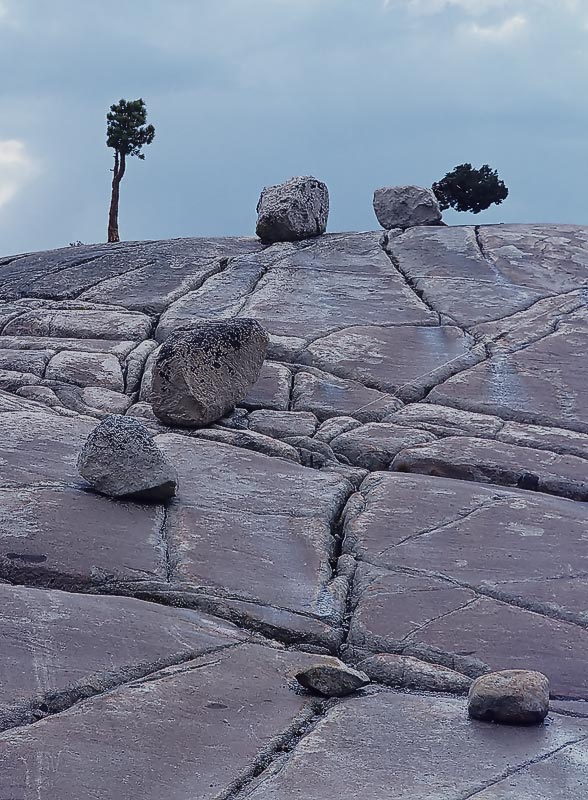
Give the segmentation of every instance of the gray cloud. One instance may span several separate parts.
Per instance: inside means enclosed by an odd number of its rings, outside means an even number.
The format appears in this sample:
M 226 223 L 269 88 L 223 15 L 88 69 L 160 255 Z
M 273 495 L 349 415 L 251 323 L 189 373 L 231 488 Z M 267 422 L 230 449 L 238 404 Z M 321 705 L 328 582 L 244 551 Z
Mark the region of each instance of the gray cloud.
M 104 142 L 105 112 L 119 97 L 144 97 L 157 135 L 144 163 L 133 161 L 122 185 L 121 234 L 126 238 L 251 233 L 255 204 L 262 185 L 311 172 L 329 182 L 332 204 L 330 230 L 375 228 L 371 204 L 373 188 L 389 183 L 414 182 L 429 185 L 460 161 L 487 162 L 498 168 L 512 191 L 507 203 L 474 218 L 478 221 L 586 221 L 583 169 L 586 160 L 588 4 L 584 1 L 549 3 L 539 0 L 305 0 L 141 0 L 81 4 L 75 0 L 4 0 L 0 5 L 0 68 L 5 77 L 0 94 L 3 109 L 0 142 L 15 141 L 34 167 L 0 208 L 0 252 L 5 253 L 104 239 L 111 159 Z M 469 215 L 455 215 L 450 221 L 470 221 Z

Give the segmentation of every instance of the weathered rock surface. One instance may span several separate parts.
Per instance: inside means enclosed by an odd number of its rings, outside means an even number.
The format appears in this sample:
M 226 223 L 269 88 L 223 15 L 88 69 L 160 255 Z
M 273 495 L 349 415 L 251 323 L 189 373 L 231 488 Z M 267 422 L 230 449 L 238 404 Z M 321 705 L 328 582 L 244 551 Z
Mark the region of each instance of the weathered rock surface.
M 327 185 L 313 177 L 296 177 L 282 184 L 263 188 L 257 206 L 257 219 L 256 232 L 262 241 L 267 243 L 296 241 L 320 235 L 326 232 L 329 210 L 329 197 Z
M 386 470 L 400 452 L 417 445 L 423 445 L 433 440 L 433 436 L 423 431 L 399 426 L 389 423 L 371 423 L 338 435 L 331 442 L 331 446 L 335 453 L 345 457 L 352 465 L 371 470 Z M 408 450 L 418 455 L 419 449 Z
M 266 333 L 256 320 L 240 319 L 224 322 L 204 323 L 172 334 L 161 347 L 154 365 L 151 401 L 156 416 L 166 424 L 187 427 L 202 427 L 224 416 L 243 398 L 257 379 L 266 354 L 268 339 Z
M 212 441 L 220 442 L 247 449 L 267 455 L 287 459 L 298 463 L 300 459 L 297 450 L 287 443 L 255 431 L 220 429 L 202 429 L 194 432 L 194 436 Z
M 122 416 L 109 416 L 93 430 L 83 447 L 78 460 L 78 468 L 81 475 L 95 491 L 113 497 L 124 497 L 155 502 L 162 502 L 176 495 L 177 487 L 177 473 L 154 442 L 148 429 L 135 419 Z
M 442 216 L 438 201 L 431 189 L 410 185 L 385 187 L 375 190 L 373 201 L 374 212 L 380 225 L 386 230 L 394 228 L 400 228 L 404 229 L 424 225 L 438 225 L 441 221 Z
M 357 381 L 379 391 L 389 393 L 405 402 L 419 400 L 436 384 L 445 381 L 452 375 L 483 360 L 483 354 L 481 348 L 476 348 L 470 337 L 454 326 L 437 327 L 400 325 L 392 327 L 351 327 L 317 340 L 307 347 L 313 365 L 336 376 Z
M 215 618 L 189 611 L 169 608 L 131 598 L 94 596 L 24 587 L 0 586 L 3 612 L 0 618 L 0 633 L 3 645 L 0 655 L 2 682 L 0 689 L 0 730 L 33 723 L 48 715 L 58 713 L 85 699 L 154 673 L 166 667 L 188 662 L 205 653 L 221 650 L 245 639 L 241 631 Z
M 292 409 L 312 412 L 320 419 L 327 419 L 333 416 L 350 415 L 362 422 L 379 421 L 402 406 L 402 402 L 389 394 L 368 388 L 358 381 L 345 380 L 316 369 L 304 369 L 297 372 L 294 378 L 292 393 Z
M 549 682 L 545 675 L 538 672 L 519 670 L 507 670 L 486 675 L 477 678 L 470 688 L 468 698 L 468 712 L 471 717 L 479 720 L 517 725 L 532 725 L 542 723 L 549 711 Z
M 192 239 L 84 247 L 0 259 L 0 799 L 49 800 L 86 797 L 207 799 L 346 796 L 503 800 L 584 799 L 588 782 L 588 619 L 587 504 L 583 498 L 588 447 L 584 358 L 588 320 L 588 229 L 560 225 L 416 227 L 402 231 L 332 234 L 266 246 L 257 239 Z M 183 325 L 253 317 L 269 331 L 269 359 L 237 407 L 212 426 L 171 430 L 151 410 L 152 371 L 163 343 Z M 90 493 L 77 472 L 77 456 L 99 420 L 114 412 L 142 422 L 178 475 L 181 493 L 164 505 Z M 552 695 L 548 724 L 525 730 L 470 719 L 462 695 L 477 677 L 504 670 L 540 671 L 549 679 Z M 326 654 L 368 674 L 372 684 L 355 697 L 326 698 L 300 690 L 293 675 L 327 662 Z M 415 472 L 377 471 L 390 465 Z M 372 473 L 346 462 L 369 463 Z
M 276 438 L 283 438 L 289 436 L 313 436 L 317 427 L 318 421 L 314 414 L 307 412 L 290 412 L 268 411 L 259 410 L 251 413 L 249 417 L 249 429 Z
M 387 653 L 380 653 L 366 659 L 359 664 L 359 668 L 373 680 L 390 687 L 412 690 L 442 692 L 454 694 L 464 694 L 468 692 L 472 681 L 469 677 L 439 664 L 425 662 L 410 656 L 404 656 Z
M 527 490 L 544 492 L 583 501 L 588 500 L 588 460 L 541 450 L 468 437 L 449 437 L 427 445 L 405 449 L 394 458 L 390 469 L 406 472 L 412 472 L 500 485 L 512 486 Z
M 555 696 L 588 698 L 588 683 L 582 663 L 588 652 L 584 567 L 585 504 L 548 495 L 429 476 L 377 472 L 363 482 L 360 496 L 353 497 L 345 512 L 343 550 L 359 559 L 352 597 L 353 612 L 348 641 L 352 647 L 373 652 L 390 652 L 423 658 L 475 677 L 489 670 L 532 669 L 548 675 Z M 550 642 L 548 647 L 537 647 L 538 642 Z
M 288 409 L 292 379 L 292 373 L 286 366 L 272 361 L 265 361 L 262 366 L 258 377 L 256 381 L 240 404 L 245 408 L 253 410 L 260 409 L 287 411 Z
M 163 793 L 185 799 L 197 797 L 209 800 L 245 780 L 256 767 L 262 767 L 277 749 L 296 739 L 296 731 L 308 725 L 317 711 L 316 702 L 293 692 L 288 683 L 288 673 L 301 668 L 317 657 L 302 653 L 290 653 L 256 645 L 243 644 L 196 658 L 179 667 L 161 670 L 135 682 L 125 683 L 113 692 L 102 694 L 29 727 L 6 732 L 0 757 L 0 784 L 5 792 L 15 792 L 15 786 L 24 800 L 35 798 L 73 800 L 94 795 L 115 798 L 129 796 L 130 786 L 135 796 L 155 800 Z M 47 767 L 58 762 L 59 769 Z M 112 757 L 99 757 L 107 751 Z

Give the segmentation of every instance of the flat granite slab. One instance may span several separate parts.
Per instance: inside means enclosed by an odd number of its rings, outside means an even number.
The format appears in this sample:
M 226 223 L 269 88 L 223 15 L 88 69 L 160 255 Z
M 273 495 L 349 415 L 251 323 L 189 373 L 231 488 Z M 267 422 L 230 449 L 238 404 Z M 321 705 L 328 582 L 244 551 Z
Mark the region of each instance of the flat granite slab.
M 352 650 L 403 653 L 421 656 L 474 676 L 490 669 L 528 668 L 540 670 L 550 677 L 553 696 L 588 698 L 588 680 L 583 664 L 588 655 L 588 609 L 587 598 L 588 552 L 586 548 L 586 504 L 540 494 L 422 475 L 375 473 L 366 479 L 345 512 L 343 551 L 355 556 L 360 564 L 353 588 L 353 614 L 348 642 Z
M 0 585 L 0 638 L 2 645 L 0 652 L 0 730 L 34 723 L 48 715 L 58 713 L 83 700 L 159 671 L 165 667 L 188 662 L 205 653 L 217 652 L 244 640 L 243 632 L 217 619 L 188 610 L 168 608 L 130 598 L 95 596 L 17 586 Z
M 295 750 L 259 779 L 257 787 L 245 796 L 254 800 L 287 800 L 352 796 L 358 800 L 380 800 L 385 797 L 400 800 L 463 800 L 474 796 L 487 800 L 506 797 L 527 800 L 560 796 L 577 800 L 584 798 L 588 784 L 588 721 L 551 716 L 549 725 L 522 733 L 520 728 L 499 727 L 468 720 L 463 711 L 463 701 L 447 698 L 380 692 L 369 696 L 348 700 L 329 710 Z
M 83 797 L 158 800 L 163 796 L 184 799 L 221 797 L 260 770 L 276 750 L 286 749 L 312 721 L 322 705 L 315 699 L 293 690 L 293 673 L 318 660 L 316 656 L 245 643 L 198 658 L 129 683 L 30 725 L 0 734 L 0 796 L 24 800 L 78 800 Z

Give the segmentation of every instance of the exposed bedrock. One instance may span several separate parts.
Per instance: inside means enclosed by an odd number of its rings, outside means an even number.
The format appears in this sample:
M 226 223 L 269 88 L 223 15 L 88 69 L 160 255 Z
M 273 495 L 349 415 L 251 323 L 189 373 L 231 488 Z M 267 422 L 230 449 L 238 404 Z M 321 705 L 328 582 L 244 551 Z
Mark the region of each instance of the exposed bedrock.
M 588 501 L 588 376 L 588 228 L 569 225 L 425 226 L 364 233 L 326 234 L 310 202 L 311 238 L 265 244 L 257 238 L 192 239 L 85 246 L 0 259 L 0 798 L 19 800 L 135 800 L 274 800 L 333 797 L 475 800 L 585 800 L 588 777 Z M 76 467 L 79 452 L 112 413 L 141 428 L 140 446 L 116 451 L 123 438 L 107 436 L 94 454 L 109 493 L 91 492 Z M 167 402 L 177 413 L 172 426 L 157 415 L 159 371 L 170 352 Z M 144 501 L 143 489 L 158 491 L 167 464 L 177 473 L 178 494 Z M 217 351 L 189 335 L 197 327 L 248 334 L 223 338 Z M 491 723 L 468 716 L 469 689 L 483 699 L 478 716 L 503 722 L 540 722 L 532 727 Z M 509 685 L 492 674 L 545 675 Z M 295 679 L 310 670 L 318 693 Z

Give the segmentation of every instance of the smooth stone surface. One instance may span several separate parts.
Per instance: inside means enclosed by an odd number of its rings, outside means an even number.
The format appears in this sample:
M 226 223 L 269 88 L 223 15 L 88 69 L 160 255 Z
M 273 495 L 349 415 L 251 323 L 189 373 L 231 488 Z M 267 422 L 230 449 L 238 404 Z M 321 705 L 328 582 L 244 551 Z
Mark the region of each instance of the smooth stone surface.
M 498 435 L 504 427 L 504 422 L 496 417 L 468 412 L 453 408 L 434 404 L 422 403 L 417 403 L 403 407 L 386 418 L 384 421 L 413 428 L 423 429 L 439 437 L 452 436 L 468 436 L 486 438 L 493 438 Z
M 268 336 L 258 322 L 249 318 L 222 322 L 203 323 L 172 334 L 161 347 L 154 364 L 150 399 L 155 415 L 166 424 L 188 427 L 202 427 L 224 416 L 240 401 L 244 399 L 249 389 L 257 381 L 267 350 Z
M 51 350 L 42 350 L 24 351 L 16 349 L 0 349 L 0 369 L 31 373 L 42 377 L 48 362 L 55 353 Z
M 0 798 L 200 798 L 396 797 L 414 800 L 585 798 L 588 784 L 586 503 L 532 490 L 552 485 L 583 485 L 587 458 L 585 340 L 588 329 L 588 228 L 569 225 L 463 226 L 333 234 L 266 246 L 254 239 L 193 239 L 86 246 L 0 259 L 0 634 L 3 638 L 0 689 Z M 269 358 L 246 398 L 214 427 L 173 432 L 154 416 L 148 399 L 159 345 L 183 324 L 252 316 L 269 330 Z M 110 411 L 141 417 L 179 473 L 182 492 L 165 507 L 112 499 L 85 490 L 76 468 L 77 455 L 97 421 Z M 448 697 L 491 670 L 539 670 L 549 678 L 553 698 L 548 723 L 523 730 L 469 720 L 465 700 Z M 373 422 L 438 440 L 409 447 L 416 468 L 433 448 L 436 470 L 486 482 L 411 473 L 365 471 L 331 448 L 335 438 Z M 327 652 L 371 674 L 375 682 L 353 697 L 326 700 L 300 689 L 293 675 L 322 660 Z M 247 429 L 250 413 L 271 411 L 322 422 L 312 435 L 286 436 L 290 443 Z M 115 390 L 95 384 L 105 361 L 121 381 Z M 44 370 L 57 353 L 68 368 L 48 379 Z M 80 370 L 87 353 L 95 357 L 93 370 Z M 521 489 L 496 484 L 522 478 Z M 367 441 L 358 457 L 371 456 Z
M 266 455 L 285 459 L 299 463 L 300 459 L 297 450 L 287 443 L 257 432 L 248 430 L 233 430 L 218 427 L 214 429 L 202 429 L 195 431 L 193 435 L 206 440 L 218 442 L 262 453 Z
M 195 797 L 210 800 L 229 790 L 255 767 L 262 768 L 274 750 L 296 740 L 296 731 L 312 720 L 317 702 L 292 692 L 287 676 L 318 657 L 246 644 L 195 659 L 181 668 L 165 670 L 95 698 L 28 728 L 12 730 L 3 735 L 0 759 L 0 790 L 5 797 L 17 795 L 24 800 L 76 800 L 94 795 L 112 798 L 140 797 L 146 800 L 159 800 L 163 796 L 189 800 Z M 44 766 L 59 763 L 59 769 Z
M 131 340 L 141 340 L 148 337 L 151 329 L 151 321 L 146 315 L 121 310 L 87 309 L 61 309 L 57 308 L 40 309 L 24 313 L 7 324 L 3 331 L 3 335 L 12 336 L 29 336 L 42 337 L 51 336 L 62 337 Z
M 102 413 L 109 414 L 124 414 L 132 403 L 132 398 L 127 395 L 105 388 L 95 387 L 85 387 L 81 393 L 81 399 L 88 407 Z
M 193 289 L 204 281 L 206 276 L 216 271 L 222 258 L 258 252 L 261 248 L 260 242 L 253 238 L 232 237 L 223 239 L 192 238 L 158 241 L 127 242 L 58 249 L 40 254 L 29 254 L 3 265 L 0 297 L 25 297 L 29 294 L 59 299 L 75 296 L 82 292 L 85 299 L 119 303 L 123 297 L 126 307 L 157 313 L 186 289 Z
M 93 386 L 112 390 L 120 393 L 124 391 L 124 381 L 119 360 L 113 354 L 106 354 L 60 351 L 50 361 L 45 372 L 45 378 L 75 384 L 82 387 Z
M 516 725 L 535 725 L 543 722 L 549 711 L 549 682 L 546 676 L 538 672 L 519 670 L 509 670 L 481 676 L 471 685 L 468 696 L 468 712 L 470 717 L 484 721 Z
M 463 410 L 500 416 L 505 419 L 538 425 L 550 425 L 588 433 L 588 416 L 584 399 L 586 390 L 585 377 L 579 363 L 580 354 L 588 347 L 588 318 L 580 317 L 573 321 L 559 325 L 557 330 L 515 352 L 498 352 L 493 358 L 451 378 L 441 386 L 432 390 L 430 397 L 431 401 L 454 406 Z
M 81 475 L 96 492 L 113 497 L 125 497 L 152 502 L 162 502 L 175 496 L 178 483 L 176 470 L 156 445 L 148 429 L 135 419 L 118 415 L 109 416 L 93 430 L 85 443 L 78 460 L 78 468 Z
M 411 185 L 407 186 L 393 186 L 376 189 L 374 193 L 373 204 L 375 214 L 380 225 L 386 230 L 394 228 L 407 228 L 424 225 L 438 225 L 441 221 L 442 216 L 438 201 L 431 189 Z
M 483 357 L 481 349 L 474 349 L 472 339 L 454 326 L 439 327 L 402 325 L 393 327 L 363 326 L 351 327 L 317 340 L 308 347 L 313 366 L 345 379 L 357 381 L 377 390 L 390 393 L 404 402 L 419 400 L 435 384 L 444 381 L 467 365 L 479 362 Z
M 259 409 L 265 409 L 281 411 L 288 411 L 290 392 L 292 381 L 292 374 L 289 368 L 276 362 L 266 360 L 262 366 L 258 378 L 240 403 L 244 408 L 252 410 Z
M 131 598 L 84 595 L 19 586 L 0 585 L 2 612 L 0 616 L 0 633 L 3 645 L 0 655 L 2 682 L 0 686 L 0 730 L 32 723 L 48 714 L 61 711 L 73 703 L 103 692 L 171 665 L 186 662 L 202 654 L 226 647 L 243 639 L 241 632 L 228 624 L 193 611 L 167 608 Z
M 336 437 L 343 433 L 345 433 L 361 426 L 360 422 L 352 417 L 341 416 L 329 419 L 322 423 L 317 430 L 315 434 L 316 439 L 329 444 Z
M 550 288 L 544 280 L 537 283 L 537 276 L 544 278 L 557 272 L 559 265 L 553 264 L 545 270 L 542 252 L 549 239 L 553 239 L 552 250 L 560 249 L 560 265 L 569 259 L 569 250 L 561 247 L 560 226 L 546 226 L 537 237 L 537 250 L 525 271 L 508 269 L 508 257 L 501 263 L 495 259 L 484 242 L 485 232 L 470 226 L 446 228 L 430 227 L 411 228 L 401 235 L 388 238 L 387 250 L 403 274 L 423 299 L 443 315 L 466 327 L 479 323 L 503 318 L 525 309 L 558 288 Z M 523 237 L 526 232 L 519 226 L 501 226 L 494 227 L 494 236 L 500 237 L 509 229 L 515 236 L 517 229 Z M 527 281 L 532 261 L 535 280 Z

